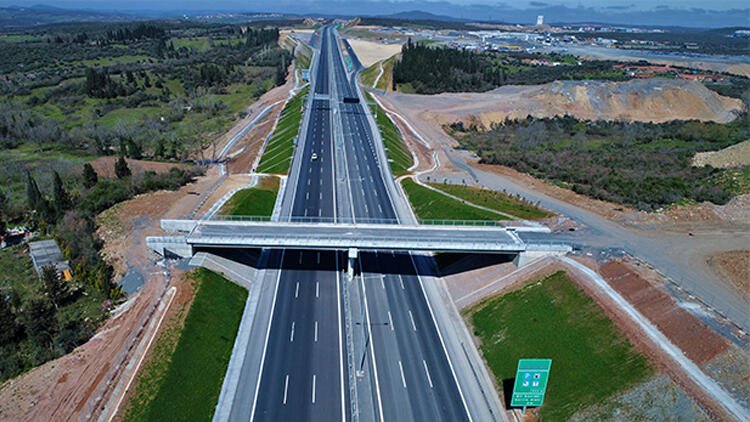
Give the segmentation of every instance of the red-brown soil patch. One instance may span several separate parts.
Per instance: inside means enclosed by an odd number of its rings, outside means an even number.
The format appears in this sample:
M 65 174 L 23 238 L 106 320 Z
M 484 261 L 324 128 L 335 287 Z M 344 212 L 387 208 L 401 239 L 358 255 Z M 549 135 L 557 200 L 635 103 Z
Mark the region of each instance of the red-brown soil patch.
M 157 173 L 168 172 L 172 167 L 179 166 L 184 166 L 185 164 L 178 163 L 137 160 L 126 158 L 126 161 L 133 175 L 140 175 L 147 171 L 153 171 Z M 115 177 L 114 166 L 119 157 L 111 156 L 107 156 L 105 157 L 100 157 L 90 162 L 92 166 L 97 173 L 99 177 L 113 178 Z
M 677 346 L 684 352 L 687 357 L 701 366 L 729 348 L 725 339 L 705 325 L 701 320 L 678 306 L 673 298 L 663 291 L 654 286 L 623 263 L 618 261 L 610 261 L 600 267 L 600 273 L 607 281 L 614 288 L 654 324 Z

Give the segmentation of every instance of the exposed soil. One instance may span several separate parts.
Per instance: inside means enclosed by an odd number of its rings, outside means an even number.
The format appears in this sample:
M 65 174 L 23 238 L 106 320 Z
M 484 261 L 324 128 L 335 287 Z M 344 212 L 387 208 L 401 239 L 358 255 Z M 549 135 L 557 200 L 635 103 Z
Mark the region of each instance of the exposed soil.
M 727 341 L 704 324 L 701 320 L 677 305 L 674 299 L 663 290 L 658 288 L 642 277 L 634 270 L 622 262 L 616 261 L 611 261 L 600 266 L 600 272 L 607 282 L 651 321 L 677 346 L 683 351 L 688 358 L 700 365 L 704 364 L 728 349 Z
M 228 173 L 232 174 L 243 173 L 249 173 L 260 150 L 263 145 L 265 139 L 273 128 L 273 123 L 283 108 L 284 104 L 280 103 L 269 111 L 268 115 L 252 129 L 238 142 L 237 147 L 230 151 L 226 165 Z
M 157 173 L 167 172 L 173 167 L 178 166 L 176 167 L 184 166 L 184 164 L 167 162 L 162 162 L 141 160 L 137 160 L 126 158 L 126 161 L 133 175 L 137 176 L 142 174 L 147 171 L 153 171 Z M 114 170 L 115 164 L 119 158 L 114 156 L 108 156 L 104 157 L 100 157 L 90 162 L 92 166 L 97 173 L 99 177 L 113 178 L 116 177 Z
M 741 100 L 722 96 L 710 90 L 697 81 L 662 79 L 634 80 L 624 82 L 580 81 L 558 81 L 542 85 L 520 86 L 504 86 L 485 93 L 445 93 L 436 95 L 392 94 L 391 101 L 397 103 L 397 110 L 409 110 L 440 126 L 458 121 L 476 119 L 487 128 L 494 122 L 501 122 L 508 118 L 524 118 L 530 115 L 539 118 L 568 115 L 584 120 L 617 120 L 655 122 L 695 119 L 705 121 L 728 122 L 735 119 L 745 107 Z
M 750 250 L 738 250 L 734 251 L 729 251 L 716 254 L 708 258 L 707 263 L 711 269 L 718 273 L 721 277 L 730 281 L 747 301 L 750 302 Z
M 383 43 L 354 38 L 346 38 L 362 64 L 366 68 L 379 61 L 387 59 L 396 54 L 401 53 L 401 44 L 397 43 Z
M 750 139 L 717 151 L 701 152 L 695 154 L 693 158 L 693 165 L 702 167 L 708 165 L 717 168 L 727 168 L 743 166 L 750 164 Z

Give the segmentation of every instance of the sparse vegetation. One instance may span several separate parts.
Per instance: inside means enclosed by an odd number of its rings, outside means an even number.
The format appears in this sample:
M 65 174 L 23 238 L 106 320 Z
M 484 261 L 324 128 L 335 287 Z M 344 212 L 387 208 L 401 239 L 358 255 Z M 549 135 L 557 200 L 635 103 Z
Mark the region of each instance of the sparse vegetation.
M 678 202 L 692 201 L 724 204 L 733 196 L 743 192 L 744 183 L 727 174 L 736 171 L 692 166 L 692 158 L 696 152 L 717 150 L 750 138 L 750 126 L 747 117 L 743 116 L 728 124 L 709 123 L 696 121 L 675 121 L 661 124 L 605 121 L 587 122 L 566 116 L 546 119 L 529 118 L 496 124 L 489 128 L 467 127 L 462 123 L 453 124 L 447 129 L 464 147 L 476 151 L 482 162 L 509 166 L 595 198 L 631 205 L 644 210 L 653 210 Z
M 645 356 L 639 353 L 628 340 L 604 314 L 594 301 L 583 292 L 561 271 L 544 279 L 499 297 L 491 298 L 464 313 L 472 325 L 482 353 L 497 382 L 508 393 L 507 386 L 511 388 L 519 358 L 551 358 L 553 362 L 544 405 L 540 408 L 542 420 L 566 420 L 579 410 L 598 403 L 647 379 L 654 372 Z
M 140 373 L 134 395 L 128 404 L 123 420 L 128 421 L 172 420 L 211 420 L 217 402 L 244 307 L 247 291 L 209 270 L 200 268 L 191 274 L 194 291 L 194 298 L 181 331 L 168 331 L 159 337 L 154 346 L 154 351 Z

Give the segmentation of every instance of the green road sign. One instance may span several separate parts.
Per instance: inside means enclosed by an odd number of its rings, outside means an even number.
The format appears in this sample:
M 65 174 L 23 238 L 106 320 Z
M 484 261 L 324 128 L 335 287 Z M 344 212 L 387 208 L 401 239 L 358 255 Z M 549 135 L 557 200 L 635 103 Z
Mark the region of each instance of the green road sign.
M 511 407 L 537 407 L 542 406 L 548 381 L 552 360 L 550 359 L 519 359 L 511 402 Z

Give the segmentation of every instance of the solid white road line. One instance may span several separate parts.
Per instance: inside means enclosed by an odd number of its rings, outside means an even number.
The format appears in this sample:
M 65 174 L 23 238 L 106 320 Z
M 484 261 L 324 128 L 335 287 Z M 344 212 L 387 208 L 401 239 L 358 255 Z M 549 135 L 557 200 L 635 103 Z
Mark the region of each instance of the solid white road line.
M 394 326 L 390 311 L 388 311 L 388 316 L 390 329 L 393 331 L 394 330 Z
M 412 310 L 408 310 L 408 311 L 410 318 L 413 330 L 416 331 L 416 327 L 412 312 L 410 311 Z
M 384 289 L 385 289 L 384 280 L 384 276 L 382 273 L 380 276 L 381 288 Z
M 287 374 L 285 378 L 285 382 L 283 398 L 283 404 L 286 404 L 287 400 L 288 387 L 289 381 L 289 375 Z
M 433 388 L 433 385 L 426 361 L 423 358 L 423 364 L 425 372 L 430 388 Z
M 399 276 L 400 284 L 402 289 L 405 289 L 404 282 L 403 283 L 403 279 L 400 274 Z
M 295 327 L 295 323 L 293 320 L 291 327 L 290 338 L 290 342 L 293 342 L 294 340 Z
M 299 288 L 299 282 L 296 282 L 295 293 L 295 298 L 298 298 Z
M 315 321 L 314 324 L 314 342 L 317 342 L 318 340 L 318 321 Z
M 405 377 L 403 369 L 402 363 L 400 360 L 398 361 L 403 387 L 406 388 L 406 384 Z
M 316 375 L 313 375 L 312 380 L 312 403 L 314 404 L 316 400 Z
M 315 288 L 316 293 L 315 294 L 317 299 L 319 296 L 319 282 L 316 281 L 316 290 Z

